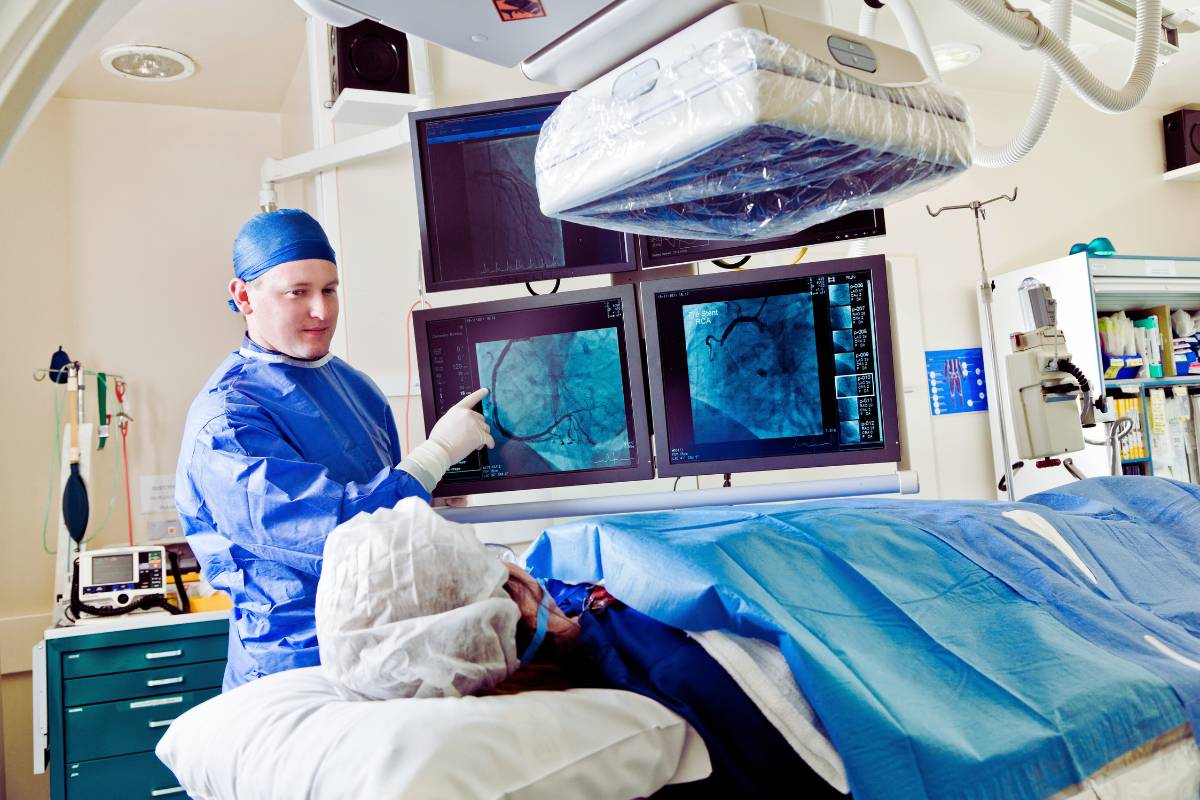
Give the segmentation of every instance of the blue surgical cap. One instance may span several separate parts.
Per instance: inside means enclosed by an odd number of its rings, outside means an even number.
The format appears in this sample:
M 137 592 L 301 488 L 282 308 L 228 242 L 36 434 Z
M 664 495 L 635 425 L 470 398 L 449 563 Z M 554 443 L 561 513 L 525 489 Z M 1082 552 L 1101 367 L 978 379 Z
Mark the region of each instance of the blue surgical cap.
M 254 280 L 275 266 L 292 261 L 311 259 L 327 260 L 336 263 L 335 254 L 320 223 L 302 209 L 281 209 L 258 214 L 244 225 L 236 237 L 233 247 L 233 272 L 236 277 L 247 282 Z M 230 299 L 229 306 L 236 311 L 237 305 Z

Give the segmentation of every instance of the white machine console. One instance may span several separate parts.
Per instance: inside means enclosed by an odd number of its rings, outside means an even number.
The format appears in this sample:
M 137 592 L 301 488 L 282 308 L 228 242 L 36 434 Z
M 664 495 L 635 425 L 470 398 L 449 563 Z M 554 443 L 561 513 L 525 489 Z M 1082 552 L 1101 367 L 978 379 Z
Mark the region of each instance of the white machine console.
M 1011 339 L 1014 352 L 1006 358 L 1018 453 L 1022 459 L 1046 458 L 1082 450 L 1084 445 L 1080 416 L 1080 389 L 1076 382 L 1059 370 L 1059 363 L 1071 361 L 1065 337 L 1059 329 L 1046 326 L 1030 332 L 1012 334 Z
M 81 552 L 78 558 L 80 601 L 92 606 L 118 608 L 127 606 L 140 597 L 148 595 L 164 595 L 166 590 L 167 562 L 165 548 L 161 546 L 142 545 L 130 547 L 110 548 Z
M 1024 323 L 1033 330 L 1011 334 L 1012 353 L 1006 357 L 1006 370 L 1018 452 L 1021 459 L 1043 459 L 1037 466 L 1058 465 L 1057 456 L 1080 451 L 1084 448 L 1083 428 L 1095 426 L 1095 410 L 1106 410 L 1102 388 L 1098 399 L 1093 403 L 1092 389 L 1085 375 L 1072 361 L 1065 335 L 1058 327 L 1057 303 L 1048 286 L 1033 278 L 1026 278 L 1018 288 Z M 1075 475 L 1073 465 L 1068 461 L 1063 465 Z

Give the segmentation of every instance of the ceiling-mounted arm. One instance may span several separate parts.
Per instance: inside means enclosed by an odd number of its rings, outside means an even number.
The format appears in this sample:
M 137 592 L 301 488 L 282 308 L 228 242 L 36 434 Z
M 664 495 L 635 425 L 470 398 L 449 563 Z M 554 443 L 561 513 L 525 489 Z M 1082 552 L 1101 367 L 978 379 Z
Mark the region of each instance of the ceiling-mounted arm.
M 136 4 L 136 0 L 32 0 L 24 4 L 24 11 L 0 14 L 0 161 L 67 77 L 107 31 Z M 8 0 L 0 0 L 0 4 L 7 5 Z

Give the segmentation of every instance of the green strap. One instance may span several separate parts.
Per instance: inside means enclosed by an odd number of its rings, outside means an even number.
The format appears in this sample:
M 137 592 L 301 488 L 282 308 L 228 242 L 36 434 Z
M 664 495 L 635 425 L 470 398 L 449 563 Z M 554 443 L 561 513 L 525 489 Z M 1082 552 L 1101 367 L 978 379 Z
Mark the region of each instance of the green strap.
M 99 440 L 98 449 L 103 450 L 109 435 L 109 421 L 106 410 L 107 392 L 107 377 L 105 373 L 101 372 L 96 373 L 98 392 L 97 390 L 98 408 L 98 432 Z

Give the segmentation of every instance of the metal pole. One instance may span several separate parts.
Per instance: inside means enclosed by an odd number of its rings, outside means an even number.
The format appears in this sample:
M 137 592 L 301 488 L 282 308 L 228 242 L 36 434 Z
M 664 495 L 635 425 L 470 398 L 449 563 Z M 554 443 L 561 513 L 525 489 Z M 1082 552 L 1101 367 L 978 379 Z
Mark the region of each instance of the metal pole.
M 986 323 L 992 342 L 989 348 L 991 356 L 991 366 L 994 387 L 998 390 L 1000 386 L 1001 375 L 996 336 L 992 313 L 993 291 L 991 282 L 986 269 L 982 244 L 980 219 L 983 214 L 983 209 L 977 205 L 974 209 L 981 270 L 981 289 L 983 296 L 983 304 Z M 1014 478 L 1008 435 L 1006 417 L 1004 411 L 1005 399 L 1000 391 L 996 391 L 996 406 L 1002 443 L 1003 464 L 1007 497 L 1010 502 L 1015 501 Z
M 982 207 L 1000 200 L 1015 202 L 1019 189 L 1015 187 L 1011 196 L 1003 194 L 985 201 L 974 200 L 967 204 L 944 206 L 935 211 L 926 204 L 927 213 L 933 218 L 948 210 L 970 209 L 974 212 L 981 273 L 981 287 L 985 319 L 989 336 L 992 340 L 989 347 L 991 354 L 991 366 L 994 388 L 999 389 L 1001 376 L 992 310 L 993 291 L 992 284 L 987 272 L 982 242 L 980 221 L 987 218 Z M 1012 465 L 1004 406 L 1004 399 L 997 391 L 993 398 L 999 401 L 995 405 L 999 423 L 1006 489 L 1009 501 L 1015 501 Z

